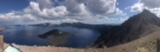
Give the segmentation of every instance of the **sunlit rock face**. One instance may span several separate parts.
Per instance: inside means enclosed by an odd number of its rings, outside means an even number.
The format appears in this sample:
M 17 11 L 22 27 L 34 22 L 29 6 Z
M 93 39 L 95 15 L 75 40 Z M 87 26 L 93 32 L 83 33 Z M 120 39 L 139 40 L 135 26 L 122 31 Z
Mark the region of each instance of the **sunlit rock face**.
M 40 38 L 48 39 L 48 41 L 50 45 L 59 46 L 64 46 L 66 43 L 67 37 L 71 35 L 70 34 L 66 32 L 60 31 L 62 30 L 54 29 L 48 32 L 43 34 L 44 35 L 39 35 Z

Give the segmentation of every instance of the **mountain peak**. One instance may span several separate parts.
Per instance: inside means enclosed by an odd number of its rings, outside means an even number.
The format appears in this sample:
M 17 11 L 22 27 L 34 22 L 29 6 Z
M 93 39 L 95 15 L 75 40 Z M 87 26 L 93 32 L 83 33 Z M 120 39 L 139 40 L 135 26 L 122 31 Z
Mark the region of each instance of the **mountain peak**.
M 123 25 L 127 24 L 128 26 L 128 24 L 132 26 L 136 24 L 158 24 L 156 23 L 160 24 L 158 23 L 160 20 L 160 18 L 159 18 L 154 14 L 149 11 L 150 10 L 145 9 L 140 13 L 138 14 L 133 16 L 123 23 Z
M 149 10 L 145 9 L 141 12 L 144 13 L 151 13 Z
M 130 42 L 137 39 L 145 36 L 151 33 L 152 32 L 153 32 L 158 29 L 159 29 L 160 25 L 160 18 L 159 18 L 154 14 L 152 13 L 148 10 L 144 9 L 143 12 L 140 13 L 129 18 L 129 19 L 119 26 L 112 27 L 108 32 L 107 30 L 107 33 L 103 35 L 99 36 L 99 37 L 96 42 L 95 45 L 98 47 L 103 47 L 101 46 L 106 45 L 107 47 L 111 47 L 117 45 L 125 43 Z
M 156 17 L 157 17 L 155 14 L 150 11 L 146 9 L 145 9 L 140 13 L 139 14 L 139 15 L 145 17 L 145 18 L 148 17 L 146 18 L 150 17 L 149 18 L 153 17 L 151 18 Z

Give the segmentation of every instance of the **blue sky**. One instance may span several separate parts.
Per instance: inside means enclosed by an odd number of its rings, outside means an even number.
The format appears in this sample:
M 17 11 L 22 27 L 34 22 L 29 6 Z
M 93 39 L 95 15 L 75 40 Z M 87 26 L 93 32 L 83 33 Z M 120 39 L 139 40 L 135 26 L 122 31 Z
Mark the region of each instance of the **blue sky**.
M 135 13 L 130 12 L 130 9 L 126 9 L 128 10 L 124 9 L 129 6 L 131 6 L 138 2 L 140 0 L 118 0 L 116 1 L 120 4 L 118 5 L 117 6 L 117 7 L 126 13 L 130 16 L 134 15 Z
M 131 16 L 137 14 L 137 13 L 142 11 L 144 8 L 149 10 L 158 15 L 160 15 L 159 10 L 160 12 L 159 0 L 153 0 L 152 2 L 149 0 L 0 0 L 0 23 L 42 23 L 49 22 L 54 24 L 58 23 L 62 23 L 69 22 L 69 23 L 76 22 L 80 22 L 96 24 L 105 24 L 109 23 L 112 24 L 117 23 L 121 23 L 126 20 Z M 152 3 L 156 3 L 158 4 L 150 4 Z M 153 6 L 155 7 L 150 7 Z M 153 2 L 154 1 L 156 2 Z
M 118 3 L 120 3 L 116 6 L 122 10 L 125 10 L 126 7 L 131 6 L 139 1 L 140 0 L 117 0 Z
M 9 12 L 13 10 L 18 11 L 20 11 L 27 7 L 29 4 L 29 0 L 0 0 L 0 5 L 1 9 L 0 7 L 0 13 L 5 13 Z

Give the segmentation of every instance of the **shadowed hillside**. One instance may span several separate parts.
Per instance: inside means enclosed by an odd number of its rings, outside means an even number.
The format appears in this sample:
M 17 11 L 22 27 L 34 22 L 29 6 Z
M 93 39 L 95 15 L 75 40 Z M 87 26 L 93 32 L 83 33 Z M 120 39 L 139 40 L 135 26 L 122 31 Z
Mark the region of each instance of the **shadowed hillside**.
M 97 40 L 94 45 L 96 47 L 100 47 L 105 46 L 110 47 L 121 44 L 129 42 L 142 37 L 147 35 L 148 34 L 149 34 L 157 30 L 158 30 L 158 29 L 160 26 L 160 18 L 159 18 L 155 15 L 149 11 L 148 10 L 144 10 L 143 12 L 136 15 L 132 17 L 126 21 L 122 24 L 121 25 L 121 26 L 116 27 L 112 27 L 108 32 L 108 33 L 101 35 Z

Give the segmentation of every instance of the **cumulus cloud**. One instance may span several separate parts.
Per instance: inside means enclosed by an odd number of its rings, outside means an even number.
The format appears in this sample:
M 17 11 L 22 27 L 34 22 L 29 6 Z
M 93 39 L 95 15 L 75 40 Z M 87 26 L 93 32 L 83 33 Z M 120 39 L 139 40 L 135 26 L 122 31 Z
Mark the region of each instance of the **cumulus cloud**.
M 141 0 L 140 2 L 144 4 L 144 6 L 148 7 L 149 8 L 155 8 L 160 7 L 160 0 Z
M 82 3 L 78 3 L 83 1 L 76 2 L 78 1 L 75 0 L 66 0 L 65 3 L 66 8 L 67 6 L 67 11 L 69 11 L 71 15 L 87 15 L 88 14 L 89 16 L 89 13 L 86 8 L 86 6 Z
M 30 14 L 36 15 L 40 17 L 51 17 L 49 18 L 54 17 L 56 17 L 63 16 L 67 14 L 66 7 L 65 6 L 61 6 L 50 8 L 46 8 L 40 9 L 40 7 L 39 3 L 34 2 L 30 2 L 30 6 L 24 9 L 24 12 Z
M 15 11 L 11 11 L 13 12 L 10 12 L 6 14 L 0 14 L 0 17 L 1 21 L 16 20 L 18 19 L 19 20 L 35 20 L 35 17 L 30 14 L 21 15 L 21 13 Z
M 136 3 L 138 4 L 134 4 L 131 8 L 131 12 L 140 11 L 142 11 L 144 8 L 144 4 L 142 3 Z
M 46 8 L 52 8 L 52 5 L 54 5 L 54 2 L 53 4 L 51 0 L 34 0 L 38 3 L 40 3 L 39 6 L 41 9 Z
M 132 13 L 133 12 L 142 11 L 143 9 L 147 9 L 154 13 L 158 16 L 160 17 L 160 0 L 139 0 L 139 2 L 138 2 L 132 6 L 130 8 Z
M 8 20 L 14 21 L 18 21 L 18 20 L 22 22 L 33 21 L 34 21 L 34 22 L 38 20 L 38 21 L 45 22 L 53 22 L 57 23 L 68 22 L 103 22 L 101 21 L 106 22 L 108 21 L 108 18 L 106 17 L 113 15 L 124 15 L 123 11 L 116 7 L 117 3 L 117 1 L 115 0 L 66 0 L 62 1 L 58 0 L 32 0 L 29 2 L 29 6 L 26 7 L 23 11 L 19 11 L 11 12 L 4 14 L 0 14 L 0 19 L 7 21 L 7 20 L 10 21 Z
M 116 0 L 88 0 L 87 5 L 90 12 L 97 14 L 111 14 L 116 13 L 120 13 L 122 12 L 118 10 L 120 9 L 116 8 Z

